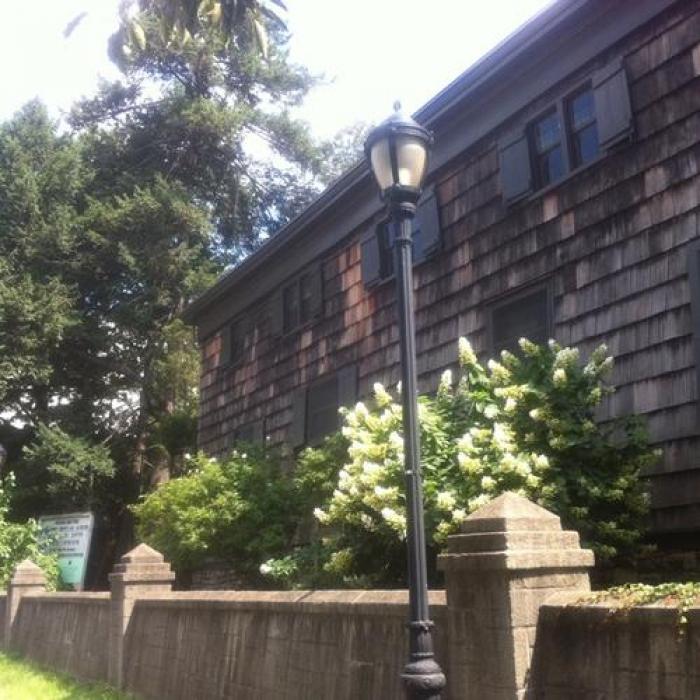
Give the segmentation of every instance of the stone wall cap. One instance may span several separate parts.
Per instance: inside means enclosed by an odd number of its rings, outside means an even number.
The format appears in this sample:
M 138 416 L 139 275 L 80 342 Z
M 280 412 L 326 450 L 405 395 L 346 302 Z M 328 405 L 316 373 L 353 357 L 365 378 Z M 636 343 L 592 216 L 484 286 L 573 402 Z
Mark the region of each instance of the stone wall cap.
M 44 585 L 46 582 L 46 577 L 43 571 L 40 567 L 30 560 L 26 559 L 16 566 L 11 581 L 11 586 L 34 585 Z
M 550 569 L 556 571 L 573 569 L 582 570 L 594 566 L 594 554 L 591 550 L 579 549 L 549 551 L 545 550 L 486 552 L 451 554 L 441 554 L 438 558 L 438 569 L 442 570 L 501 571 L 518 571 Z

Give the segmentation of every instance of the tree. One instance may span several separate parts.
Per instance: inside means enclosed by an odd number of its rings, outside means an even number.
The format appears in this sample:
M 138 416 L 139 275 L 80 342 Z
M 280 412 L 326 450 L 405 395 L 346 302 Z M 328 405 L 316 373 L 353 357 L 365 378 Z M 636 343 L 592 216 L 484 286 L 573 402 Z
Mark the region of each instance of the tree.
M 183 467 L 185 452 L 192 450 L 195 437 L 198 351 L 191 333 L 178 318 L 188 301 L 211 284 L 224 267 L 237 262 L 291 218 L 316 193 L 322 153 L 290 112 L 315 82 L 307 71 L 287 61 L 285 27 L 267 4 L 243 1 L 214 3 L 141 2 L 125 15 L 110 44 L 111 54 L 124 73 L 123 81 L 103 85 L 95 96 L 77 103 L 69 118 L 73 133 L 59 135 L 39 105 L 30 105 L 0 131 L 0 246 L 5 254 L 0 271 L 0 395 L 3 401 L 0 438 L 12 446 L 9 468 L 16 470 L 24 497 L 14 503 L 19 513 L 45 509 L 47 488 L 53 503 L 67 507 L 79 501 L 107 515 L 118 550 L 130 546 L 131 532 L 128 504 Z

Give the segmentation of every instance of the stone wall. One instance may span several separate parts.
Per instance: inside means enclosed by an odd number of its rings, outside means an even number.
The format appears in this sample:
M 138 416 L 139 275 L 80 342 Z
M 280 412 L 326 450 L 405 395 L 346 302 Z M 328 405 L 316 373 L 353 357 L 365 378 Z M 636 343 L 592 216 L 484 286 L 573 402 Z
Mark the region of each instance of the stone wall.
M 188 700 L 196 698 L 257 698 L 325 700 L 387 699 L 403 697 L 399 673 L 408 655 L 406 628 L 407 610 L 407 591 L 328 591 L 324 592 L 241 592 L 202 594 L 174 594 L 168 599 L 137 601 L 125 640 L 125 688 L 143 697 Z M 446 658 L 447 639 L 445 593 L 436 591 L 432 594 L 431 611 L 436 623 L 437 658 Z
M 690 700 L 700 698 L 700 608 L 689 610 L 687 624 L 680 628 L 677 613 L 674 609 L 653 606 L 633 609 L 625 613 L 616 612 L 605 606 L 576 606 L 552 603 L 541 608 L 531 675 L 532 698 L 552 700 Z
M 123 557 L 111 578 L 111 593 L 46 594 L 42 572 L 30 562 L 20 564 L 0 605 L 4 607 L 6 647 L 35 661 L 84 679 L 106 680 L 140 698 L 158 700 L 357 700 L 403 700 L 400 674 L 407 659 L 407 591 L 172 592 L 173 574 L 161 554 L 142 544 Z M 700 608 L 691 611 L 685 632 L 681 635 L 675 610 L 657 608 L 634 610 L 626 617 L 613 615 L 603 606 L 571 607 L 588 589 L 592 552 L 580 548 L 577 533 L 562 530 L 558 517 L 516 495 L 504 494 L 468 517 L 460 534 L 451 536 L 439 563 L 446 573 L 446 590 L 430 592 L 436 656 L 449 682 L 443 700 L 691 700 L 700 697 Z
M 83 680 L 104 681 L 107 677 L 109 613 L 109 593 L 65 593 L 27 596 L 21 601 L 14 623 L 12 637 L 12 650 L 29 657 L 41 664 L 70 674 Z

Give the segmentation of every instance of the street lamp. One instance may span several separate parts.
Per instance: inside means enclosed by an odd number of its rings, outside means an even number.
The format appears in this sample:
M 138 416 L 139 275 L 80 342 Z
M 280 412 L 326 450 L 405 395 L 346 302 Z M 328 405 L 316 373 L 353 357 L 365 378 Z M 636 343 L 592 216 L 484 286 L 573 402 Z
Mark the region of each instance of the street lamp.
M 422 485 L 420 466 L 420 435 L 418 421 L 415 338 L 413 297 L 411 220 L 414 216 L 427 167 L 428 151 L 432 141 L 431 133 L 400 112 L 400 105 L 396 102 L 394 114 L 378 126 L 369 134 L 365 144 L 365 153 L 381 191 L 382 198 L 387 202 L 394 231 L 393 239 L 400 345 L 407 515 L 407 539 L 410 619 L 408 624 L 410 633 L 409 660 L 402 674 L 408 699 L 438 700 L 447 680 L 434 657 L 431 631 L 433 624 L 429 615 Z

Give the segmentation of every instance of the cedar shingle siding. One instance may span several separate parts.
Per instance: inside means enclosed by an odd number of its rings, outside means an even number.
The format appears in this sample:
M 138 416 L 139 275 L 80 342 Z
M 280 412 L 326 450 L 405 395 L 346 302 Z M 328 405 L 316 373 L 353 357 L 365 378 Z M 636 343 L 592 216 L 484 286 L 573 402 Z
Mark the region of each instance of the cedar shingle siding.
M 599 418 L 635 412 L 645 416 L 653 439 L 665 452 L 651 483 L 657 532 L 700 529 L 700 433 L 698 419 L 698 365 L 700 329 L 700 284 L 695 269 L 692 296 L 688 265 L 698 267 L 698 209 L 700 199 L 700 8 L 694 2 L 640 2 L 636 11 L 660 13 L 607 46 L 595 25 L 568 42 L 568 57 L 586 54 L 582 42 L 598 42 L 599 52 L 568 72 L 514 112 L 508 112 L 506 91 L 483 87 L 490 108 L 502 116 L 472 141 L 455 157 L 444 155 L 464 121 L 458 112 L 434 117 L 431 127 L 436 133 L 436 169 L 430 175 L 440 236 L 429 230 L 431 257 L 415 267 L 419 383 L 422 391 L 435 389 L 440 372 L 456 363 L 456 338 L 465 334 L 481 354 L 488 355 L 493 339 L 493 315 L 509 297 L 529 288 L 547 290 L 552 336 L 587 353 L 604 341 L 615 356 L 617 391 L 607 402 Z M 314 320 L 292 333 L 279 333 L 279 290 L 307 267 L 308 261 L 276 284 L 276 291 L 247 299 L 245 281 L 199 307 L 193 317 L 199 326 L 203 360 L 199 446 L 214 455 L 228 449 L 237 428 L 263 420 L 267 442 L 303 443 L 307 387 L 326 375 L 345 372 L 360 396 L 368 395 L 375 380 L 392 386 L 399 378 L 393 283 L 382 284 L 380 255 L 369 250 L 382 213 L 367 182 L 344 195 L 349 204 L 335 208 L 349 218 L 367 210 L 365 220 L 318 253 L 322 301 Z M 613 112 L 599 121 L 601 150 L 598 158 L 537 192 L 526 165 L 531 153 L 526 126 L 588 81 L 599 91 L 595 100 Z M 229 323 L 244 305 L 249 323 L 247 351 L 239 364 L 220 367 L 221 330 L 229 299 L 238 300 Z M 629 11 L 626 3 L 578 2 L 555 7 L 589 6 L 600 27 L 614 28 L 617 15 Z M 305 238 L 301 233 L 268 259 L 256 274 L 274 276 L 278 260 L 295 256 Z M 540 51 L 552 37 L 517 36 L 512 40 Z M 321 219 L 307 235 L 323 228 Z M 533 58 L 533 75 L 540 69 Z

